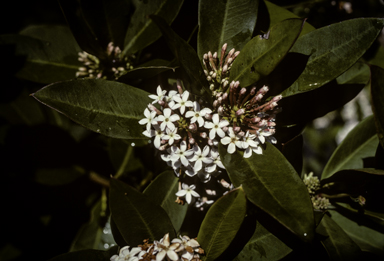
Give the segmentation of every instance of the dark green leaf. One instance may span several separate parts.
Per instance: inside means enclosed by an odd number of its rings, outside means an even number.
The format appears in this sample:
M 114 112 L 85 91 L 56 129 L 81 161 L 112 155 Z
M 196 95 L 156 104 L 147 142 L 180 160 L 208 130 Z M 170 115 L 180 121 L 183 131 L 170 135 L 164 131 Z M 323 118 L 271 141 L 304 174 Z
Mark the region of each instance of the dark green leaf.
M 188 84 L 184 83 L 188 88 L 190 92 L 196 95 L 201 96 L 206 92 L 211 93 L 204 73 L 199 59 L 194 49 L 185 41 L 176 34 L 166 23 L 161 17 L 155 16 L 151 16 L 151 19 L 158 25 L 164 36 L 171 50 L 174 54 L 185 73 L 188 78 Z M 202 98 L 207 99 L 212 99 L 211 95 L 207 95 Z
M 89 249 L 87 250 L 82 250 L 68 253 L 60 255 L 49 260 L 52 261 L 103 261 L 110 260 L 110 259 L 113 255 L 118 254 L 118 250 L 117 246 L 113 247 L 106 251 Z
M 373 157 L 375 155 L 376 149 L 378 143 L 378 139 L 375 130 L 374 124 L 374 120 L 373 116 L 369 116 L 360 123 L 352 130 L 348 134 L 343 141 L 337 148 L 332 155 L 324 169 L 322 175 L 322 179 L 328 178 L 338 171 L 344 169 L 356 169 L 363 168 L 363 158 L 369 157 Z
M 267 6 L 270 18 L 270 25 L 271 27 L 280 22 L 287 19 L 292 18 L 299 18 L 298 16 L 284 8 L 267 1 L 265 1 L 266 5 Z M 301 35 L 303 35 L 316 29 L 313 26 L 306 22 L 302 30 Z
M 384 257 L 384 233 L 377 230 L 361 224 L 361 219 L 354 220 L 347 217 L 333 210 L 329 210 L 332 220 L 336 222 L 361 249 L 361 250 L 371 252 L 379 256 Z
M 13 47 L 15 59 L 21 59 L 22 68 L 17 72 L 16 76 L 28 80 L 41 83 L 48 83 L 70 79 L 75 77 L 76 71 L 81 64 L 78 61 L 78 46 L 69 38 L 66 42 L 65 34 L 60 36 L 61 29 L 58 29 L 57 34 L 52 34 L 52 42 L 33 38 L 25 35 L 4 35 L 0 36 L 0 45 Z M 55 36 L 59 38 L 59 41 L 54 40 Z
M 74 121 L 93 131 L 115 138 L 130 139 L 146 139 L 142 134 L 144 128 L 137 122 L 144 117 L 143 112 L 150 100 L 146 92 L 125 84 L 117 82 L 102 80 L 82 79 L 80 80 L 73 80 L 51 84 L 41 89 L 32 95 L 36 99 L 46 105 L 62 113 Z
M 383 27 L 384 19 L 370 18 L 360 18 L 349 20 L 334 24 L 318 29 L 300 37 L 292 47 L 291 52 L 304 53 L 302 54 L 311 55 L 309 59 L 305 70 L 293 85 L 281 94 L 285 97 L 315 89 L 325 84 L 334 79 L 353 65 L 365 52 L 371 45 Z
M 143 167 L 141 161 L 135 157 L 134 152 L 134 148 L 128 140 L 114 139 L 110 139 L 108 143 L 108 151 L 110 160 L 116 171 L 115 178 L 117 178 L 124 173 L 136 170 Z
M 384 69 L 384 48 L 381 44 L 378 50 L 373 59 L 372 59 L 367 62 L 371 65 L 379 66 L 380 67 Z
M 69 166 L 71 167 L 59 168 L 42 168 L 37 170 L 35 176 L 35 180 L 39 183 L 44 185 L 55 186 L 63 185 L 71 183 L 85 174 L 85 170 L 78 166 Z
M 149 15 L 155 15 L 163 18 L 167 25 L 171 24 L 177 15 L 183 3 L 183 0 L 152 0 L 150 1 L 136 1 L 137 4 L 135 12 L 133 15 L 130 23 L 125 37 L 125 41 L 123 53 L 127 55 L 132 54 L 142 49 L 150 44 L 154 42 L 161 36 L 161 32 L 149 17 Z
M 111 179 L 110 198 L 110 207 L 113 219 L 116 224 L 118 229 L 128 245 L 131 246 L 135 246 L 143 242 L 144 239 L 149 239 L 150 242 L 161 239 L 165 234 L 169 233 L 170 238 L 175 238 L 176 236 L 171 222 L 166 212 L 159 206 L 153 203 L 150 198 L 124 183 L 115 179 Z
M 284 57 L 296 40 L 301 31 L 304 22 L 300 19 L 287 19 L 271 28 L 269 38 L 265 39 L 259 37 L 255 37 L 247 43 L 233 63 L 230 74 L 230 81 L 239 81 L 243 87 L 253 84 L 263 77 L 271 73 Z
M 259 0 L 243 0 L 239 1 L 233 0 L 218 1 L 202 0 L 199 3 L 199 17 L 198 48 L 198 55 L 201 60 L 203 55 L 209 51 L 218 53 L 220 57 L 221 49 L 224 43 L 228 44 L 227 50 L 234 48 L 238 51 L 250 40 L 256 24 L 258 4 Z
M 246 214 L 246 198 L 243 190 L 241 187 L 234 190 L 222 197 L 213 204 L 208 211 L 201 225 L 198 235 L 197 240 L 205 252 L 204 260 L 214 260 L 222 254 L 234 238 L 240 227 Z
M 237 151 L 233 154 L 229 154 L 224 146 L 219 145 L 220 156 L 233 184 L 236 186 L 242 185 L 248 199 L 255 205 L 263 210 L 293 233 L 297 235 L 302 241 L 311 241 L 314 236 L 314 220 L 312 204 L 306 187 L 294 169 L 279 151 L 272 145 L 268 143 L 262 155 L 254 154 L 249 158 L 243 158 L 243 153 Z
M 128 71 L 127 73 L 120 77 L 119 77 L 118 81 L 121 82 L 125 83 L 130 81 L 131 80 L 143 79 L 152 77 L 157 75 L 168 70 L 172 70 L 175 71 L 176 67 L 170 67 L 166 65 L 162 66 L 163 65 L 159 66 L 137 67 L 133 69 Z
M 174 171 L 166 171 L 157 176 L 145 190 L 143 193 L 151 198 L 153 202 L 162 207 L 167 213 L 172 222 L 174 228 L 177 233 L 179 231 L 183 222 L 188 208 L 188 204 L 180 205 L 175 202 L 176 198 L 176 193 L 178 192 L 179 180 L 175 176 Z
M 381 146 L 384 147 L 384 69 L 376 66 L 371 66 L 371 89 L 372 105 L 372 109 L 374 113 L 374 116 L 377 133 Z
M 268 260 L 279 260 L 293 251 L 275 236 L 266 229 L 259 223 L 257 223 L 255 233 L 249 241 L 244 247 L 240 254 L 233 261 L 245 261 Z
M 336 78 L 337 83 L 340 84 L 362 84 L 366 85 L 370 79 L 370 73 L 369 66 L 366 64 L 361 62 L 357 62 L 349 69 L 341 75 L 340 76 Z
M 321 241 L 326 249 L 331 260 L 359 260 L 359 256 L 361 253 L 359 246 L 346 234 L 340 226 L 327 215 L 325 215 L 322 220 L 319 226 L 324 228 L 326 233 L 329 236 Z
M 300 135 L 283 144 L 282 151 L 283 154 L 290 163 L 295 169 L 296 172 L 300 175 L 302 171 L 303 163 L 303 137 L 304 136 Z

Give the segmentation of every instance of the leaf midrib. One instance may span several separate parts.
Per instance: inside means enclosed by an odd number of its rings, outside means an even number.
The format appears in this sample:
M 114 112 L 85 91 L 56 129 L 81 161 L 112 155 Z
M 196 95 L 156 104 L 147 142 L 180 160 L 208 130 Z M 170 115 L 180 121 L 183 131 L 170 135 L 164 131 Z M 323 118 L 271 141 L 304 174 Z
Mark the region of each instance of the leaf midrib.
M 41 60 L 32 59 L 28 59 L 28 61 L 32 63 L 43 64 L 53 65 L 58 67 L 62 67 L 72 69 L 76 69 L 76 71 L 79 67 L 79 66 L 64 64 L 66 63 L 60 63 L 47 61 Z

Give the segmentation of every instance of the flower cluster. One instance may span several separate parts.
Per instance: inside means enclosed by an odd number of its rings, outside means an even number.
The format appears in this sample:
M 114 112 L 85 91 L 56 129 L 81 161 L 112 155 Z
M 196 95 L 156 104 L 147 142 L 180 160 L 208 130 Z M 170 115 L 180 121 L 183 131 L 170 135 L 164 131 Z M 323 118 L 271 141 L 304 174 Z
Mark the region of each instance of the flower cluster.
M 98 78 L 109 79 L 117 79 L 128 71 L 134 68 L 129 58 L 121 54 L 121 50 L 118 46 L 114 46 L 113 42 L 110 42 L 107 47 L 106 53 L 106 57 L 98 59 L 99 58 L 84 51 L 82 52 L 78 52 L 79 56 L 78 60 L 84 64 L 84 66 L 80 67 L 76 73 L 76 77 Z
M 321 188 L 320 183 L 320 182 L 317 176 L 313 176 L 313 171 L 308 174 L 304 174 L 304 178 L 303 180 L 305 185 L 306 185 L 311 198 L 311 199 L 314 209 L 319 210 L 324 210 L 328 208 L 331 205 L 328 198 L 322 196 L 316 193 Z
M 129 246 L 126 246 L 120 249 L 119 255 L 114 255 L 109 259 L 112 261 L 134 261 L 143 260 L 148 261 L 153 260 L 160 261 L 164 259 L 178 261 L 176 260 L 187 261 L 200 261 L 200 254 L 204 254 L 204 251 L 200 247 L 199 243 L 195 239 L 191 239 L 187 236 L 181 236 L 170 241 L 169 234 L 166 234 L 160 241 L 156 241 L 152 244 L 148 243 L 148 240 L 144 240 L 144 244 L 140 245 L 129 250 Z

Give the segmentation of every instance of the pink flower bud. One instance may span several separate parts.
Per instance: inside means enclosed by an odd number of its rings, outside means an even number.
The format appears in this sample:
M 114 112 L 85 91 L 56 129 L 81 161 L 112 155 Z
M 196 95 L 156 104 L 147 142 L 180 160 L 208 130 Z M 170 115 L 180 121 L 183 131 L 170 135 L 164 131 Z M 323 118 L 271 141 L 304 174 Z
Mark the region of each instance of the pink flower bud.
M 189 142 L 190 144 L 194 144 L 195 143 L 195 139 L 193 138 L 189 138 Z
M 196 132 L 197 130 L 197 125 L 195 123 L 191 123 L 188 127 L 188 129 L 192 132 Z
M 240 116 L 244 114 L 245 113 L 245 109 L 243 108 L 242 108 L 237 111 L 236 112 L 236 116 Z
M 254 123 L 260 122 L 261 118 L 257 117 L 255 117 L 251 119 L 251 122 Z
M 206 118 L 204 119 L 211 120 L 212 118 L 212 114 L 208 113 L 207 114 L 206 113 L 204 117 Z
M 207 138 L 207 133 L 205 132 L 201 132 L 200 135 L 200 137 L 205 138 L 203 139 Z
M 238 126 L 237 126 L 233 128 L 234 132 L 237 133 L 241 131 L 241 128 Z
M 225 132 L 227 132 L 229 128 L 226 126 L 221 129 Z

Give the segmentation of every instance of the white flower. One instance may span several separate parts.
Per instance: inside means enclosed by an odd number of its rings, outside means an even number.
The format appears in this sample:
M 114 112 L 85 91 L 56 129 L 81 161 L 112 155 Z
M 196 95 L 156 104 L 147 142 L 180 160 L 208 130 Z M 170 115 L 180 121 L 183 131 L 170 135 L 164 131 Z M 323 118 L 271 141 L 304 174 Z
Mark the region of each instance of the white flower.
M 157 123 L 155 119 L 156 113 L 156 111 L 154 111 L 150 112 L 147 107 L 144 111 L 144 114 L 146 118 L 140 120 L 139 123 L 141 125 L 147 124 L 146 125 L 146 129 L 149 131 L 151 127 L 151 123 L 152 124 L 156 125 Z
M 220 156 L 218 151 L 217 150 L 212 148 L 210 152 L 210 157 L 211 157 L 213 161 L 212 164 L 206 167 L 205 170 L 210 173 L 214 172 L 216 170 L 216 166 L 221 167 L 219 168 L 225 169 L 224 165 L 222 164 Z
M 152 94 L 148 96 L 152 99 L 153 99 L 155 100 L 151 103 L 154 104 L 158 102 L 163 100 L 165 93 L 166 95 L 166 90 L 162 91 L 160 85 L 157 87 L 157 95 Z
M 166 255 L 170 260 L 179 260 L 178 254 L 174 251 L 181 245 L 178 243 L 174 243 L 170 244 L 169 233 L 167 233 L 162 239 L 160 242 L 158 241 L 155 242 L 156 246 L 156 249 L 158 252 L 156 256 L 156 261 L 160 261 L 164 259 Z
M 121 248 L 119 255 L 119 259 L 117 260 L 126 261 L 137 261 L 140 259 L 135 255 L 137 254 L 141 251 L 141 247 L 135 247 L 130 250 L 132 251 L 129 251 L 129 246 L 124 246 L 126 247 Z M 112 261 L 112 258 L 111 259 Z
M 229 122 L 225 120 L 220 121 L 219 116 L 218 114 L 214 114 L 212 118 L 212 122 L 205 122 L 204 128 L 211 129 L 211 130 L 209 134 L 210 139 L 212 140 L 215 138 L 216 134 L 217 133 L 222 139 L 225 135 L 225 132 L 221 129 L 224 127 L 229 125 Z
M 165 108 L 163 112 L 163 115 L 159 115 L 156 119 L 156 120 L 161 122 L 160 129 L 164 131 L 167 126 L 170 130 L 174 130 L 175 126 L 173 123 L 174 122 L 180 119 L 179 115 L 175 114 L 171 115 L 172 112 L 171 109 L 167 108 Z
M 187 158 L 188 157 L 190 157 L 193 153 L 193 149 L 187 150 L 187 145 L 185 141 L 182 141 L 180 144 L 180 148 L 176 146 L 172 146 L 171 149 L 171 160 L 175 163 L 180 161 L 185 167 L 187 167 L 189 162 Z
M 191 118 L 190 122 L 193 123 L 197 121 L 199 125 L 199 127 L 202 127 L 204 125 L 204 121 L 203 117 L 208 113 L 209 113 L 213 112 L 208 108 L 205 108 L 201 110 L 200 109 L 200 105 L 197 101 L 193 102 L 194 111 L 187 111 L 185 115 L 186 118 Z
M 173 111 L 174 110 L 179 108 L 180 110 L 180 112 L 183 116 L 185 109 L 185 107 L 193 107 L 193 102 L 188 100 L 189 94 L 189 92 L 188 91 L 184 91 L 184 92 L 181 97 L 180 97 L 176 95 L 173 96 L 173 100 L 177 103 L 172 106 Z
M 262 130 L 263 131 L 258 131 L 258 138 L 263 145 L 265 142 L 265 137 L 270 136 L 273 134 L 268 131 Z
M 174 128 L 174 130 L 170 130 L 168 127 L 166 130 L 167 135 L 164 135 L 162 139 L 164 140 L 168 140 L 168 144 L 171 145 L 174 143 L 174 140 L 178 140 L 182 138 L 181 137 L 178 133 L 177 135 L 177 128 Z
M 173 96 L 177 95 L 178 93 L 177 91 L 173 90 L 169 91 L 169 92 L 167 96 L 165 96 L 165 101 L 169 104 L 167 105 L 171 108 L 174 106 L 175 102 L 173 100 Z
M 164 133 L 160 128 L 158 125 L 154 125 L 155 130 L 155 134 L 154 145 L 157 149 L 159 148 L 161 144 L 161 140 L 164 135 Z
M 187 184 L 183 183 L 182 186 L 183 189 L 178 191 L 176 194 L 176 196 L 181 197 L 185 197 L 186 200 L 188 204 L 190 204 L 192 199 L 192 195 L 194 197 L 200 197 L 200 195 L 196 192 L 193 190 L 196 188 L 195 185 L 188 186 Z
M 200 148 L 200 147 L 196 145 L 194 147 L 194 155 L 192 159 L 189 161 L 194 162 L 195 162 L 194 166 L 194 170 L 197 171 L 201 170 L 203 165 L 203 162 L 207 164 L 209 164 L 213 162 L 213 160 L 212 159 L 208 157 L 209 151 L 209 147 L 207 144 L 204 148 L 202 152 Z
M 182 256 L 182 258 L 189 260 L 191 260 L 193 257 L 194 249 L 198 248 L 200 246 L 198 242 L 194 239 L 191 239 L 187 236 L 183 236 L 179 235 L 180 239 L 178 238 L 173 239 L 171 242 L 174 243 L 179 243 L 180 245 L 178 249 L 176 250 L 177 252 L 182 251 L 183 251 Z
M 238 135 L 235 134 L 232 127 L 229 127 L 228 131 L 229 137 L 227 136 L 221 139 L 221 143 L 224 145 L 228 145 L 227 152 L 231 154 L 233 154 L 236 150 L 236 145 L 238 148 L 242 148 L 242 144 L 240 140 L 239 142 L 239 138 Z
M 262 148 L 258 146 L 258 142 L 255 141 L 256 135 L 250 134 L 248 130 L 245 136 L 244 136 L 242 141 L 241 142 L 242 148 L 245 149 L 244 155 L 243 156 L 244 158 L 248 158 L 251 157 L 252 153 L 252 151 L 258 154 L 262 154 Z

